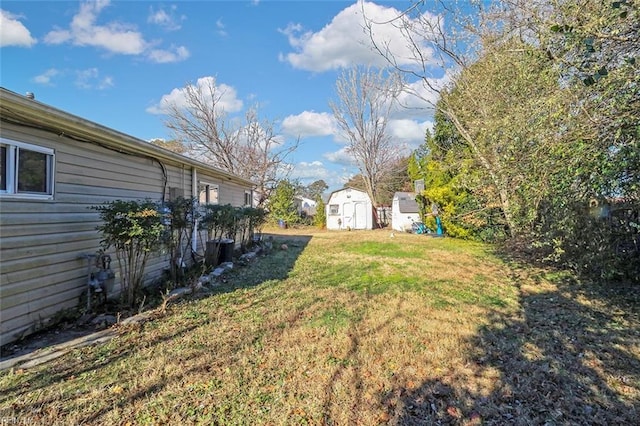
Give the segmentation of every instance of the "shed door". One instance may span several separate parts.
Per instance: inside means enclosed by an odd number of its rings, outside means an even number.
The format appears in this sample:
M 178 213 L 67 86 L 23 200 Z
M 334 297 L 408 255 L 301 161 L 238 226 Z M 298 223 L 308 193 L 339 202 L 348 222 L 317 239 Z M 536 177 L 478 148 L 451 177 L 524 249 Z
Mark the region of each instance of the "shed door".
M 353 229 L 367 229 L 367 214 L 366 203 L 359 202 L 354 204 Z
M 342 229 L 351 228 L 355 228 L 354 225 L 354 208 L 353 203 L 349 202 L 347 202 L 343 204 L 343 218 Z

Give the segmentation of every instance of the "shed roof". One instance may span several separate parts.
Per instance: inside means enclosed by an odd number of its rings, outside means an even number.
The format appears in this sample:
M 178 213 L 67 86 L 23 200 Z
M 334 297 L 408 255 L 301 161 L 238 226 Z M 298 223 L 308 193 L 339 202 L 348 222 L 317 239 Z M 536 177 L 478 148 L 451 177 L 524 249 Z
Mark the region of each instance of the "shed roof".
M 0 99 L 2 103 L 2 109 L 0 117 L 4 120 L 25 126 L 34 127 L 89 142 L 98 143 L 112 148 L 124 153 L 133 153 L 144 154 L 157 159 L 175 163 L 189 165 L 201 171 L 212 173 L 230 181 L 253 187 L 256 183 L 223 170 L 157 146 L 143 140 L 58 109 L 46 104 L 19 94 L 0 86 Z
M 398 207 L 400 213 L 419 213 L 419 206 L 415 199 L 415 193 L 405 192 L 396 192 L 393 198 L 398 200 Z
M 345 191 L 356 191 L 361 193 L 366 194 L 366 191 L 361 190 L 353 187 L 342 187 L 344 188 L 337 189 L 330 193 L 327 199 L 327 200 L 331 199 L 332 196 L 337 193 Z

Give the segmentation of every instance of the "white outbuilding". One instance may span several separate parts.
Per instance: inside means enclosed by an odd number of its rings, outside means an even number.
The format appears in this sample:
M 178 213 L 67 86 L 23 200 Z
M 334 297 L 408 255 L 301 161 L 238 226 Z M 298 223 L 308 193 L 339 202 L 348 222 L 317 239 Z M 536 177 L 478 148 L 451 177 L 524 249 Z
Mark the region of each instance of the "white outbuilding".
M 314 216 L 316 213 L 316 209 L 317 205 L 316 201 L 309 198 L 300 196 L 296 196 L 294 199 L 294 203 L 297 209 L 299 215 Z
M 375 222 L 373 204 L 370 198 L 366 192 L 351 187 L 347 187 L 335 191 L 330 194 L 326 206 L 326 225 L 328 230 L 352 230 L 373 229 Z
M 413 222 L 421 222 L 419 206 L 415 198 L 416 197 L 415 193 L 405 192 L 395 192 L 392 203 L 392 227 L 394 230 L 406 232 L 411 231 Z

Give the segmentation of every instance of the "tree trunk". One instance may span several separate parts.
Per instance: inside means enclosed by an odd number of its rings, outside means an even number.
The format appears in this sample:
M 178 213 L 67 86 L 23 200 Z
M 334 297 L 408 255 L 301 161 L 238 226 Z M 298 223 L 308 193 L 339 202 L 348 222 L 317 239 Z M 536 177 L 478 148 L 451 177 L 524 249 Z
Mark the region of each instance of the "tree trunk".
M 496 169 L 488 159 L 481 151 L 468 131 L 460 122 L 455 114 L 442 108 L 442 112 L 449 118 L 465 141 L 469 146 L 480 163 L 486 170 L 498 191 L 499 199 L 504 217 L 507 224 L 510 236 L 514 236 L 517 232 L 517 227 L 512 214 L 510 196 L 506 186 L 497 172 Z

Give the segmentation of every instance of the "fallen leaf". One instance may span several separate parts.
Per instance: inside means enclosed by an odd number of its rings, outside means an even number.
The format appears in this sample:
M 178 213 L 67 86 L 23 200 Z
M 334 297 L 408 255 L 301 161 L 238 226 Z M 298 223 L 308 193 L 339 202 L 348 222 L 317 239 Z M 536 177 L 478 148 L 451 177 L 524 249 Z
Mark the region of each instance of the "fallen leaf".
M 447 413 L 451 416 L 455 418 L 460 418 L 462 414 L 461 415 L 461 411 L 458 408 L 453 406 L 449 406 L 447 409 Z
M 124 391 L 123 387 L 118 385 L 115 386 L 111 388 L 111 390 L 112 393 L 118 395 L 122 394 Z
M 382 412 L 378 418 L 379 422 L 385 423 L 389 421 L 390 419 L 390 417 L 388 413 L 384 412 L 383 413 Z

